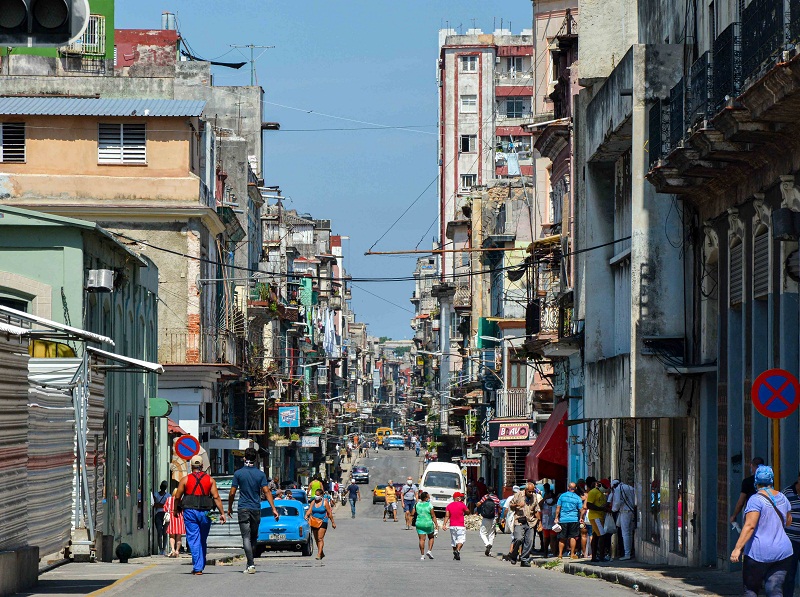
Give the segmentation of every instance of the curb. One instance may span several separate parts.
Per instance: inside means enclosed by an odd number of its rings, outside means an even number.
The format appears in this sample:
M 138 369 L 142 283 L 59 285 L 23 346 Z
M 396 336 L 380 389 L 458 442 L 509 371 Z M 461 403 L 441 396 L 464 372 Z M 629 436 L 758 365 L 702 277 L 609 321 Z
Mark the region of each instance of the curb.
M 665 586 L 662 582 L 654 581 L 650 576 L 632 571 L 615 568 L 600 567 L 571 562 L 563 564 L 563 573 L 575 575 L 582 573 L 588 576 L 594 575 L 608 582 L 623 585 L 641 592 L 651 594 L 657 597 L 696 597 L 697 593 Z
M 38 569 L 38 575 L 41 575 L 50 571 L 57 568 L 72 562 L 72 560 L 68 558 L 63 559 L 59 560 L 46 565 Z

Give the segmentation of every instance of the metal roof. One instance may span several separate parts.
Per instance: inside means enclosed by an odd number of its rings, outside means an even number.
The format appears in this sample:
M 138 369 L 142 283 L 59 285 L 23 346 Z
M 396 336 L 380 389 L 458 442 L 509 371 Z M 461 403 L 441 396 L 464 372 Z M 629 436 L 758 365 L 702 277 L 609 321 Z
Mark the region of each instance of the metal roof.
M 65 116 L 162 117 L 177 117 L 200 116 L 204 110 L 206 102 L 197 100 L 139 99 L 77 98 L 51 97 L 0 97 L 0 115 L 32 115 Z
M 48 338 L 59 332 L 73 338 L 88 341 L 107 344 L 114 346 L 114 341 L 110 338 L 43 318 L 32 314 L 16 310 L 12 308 L 0 304 L 0 315 L 7 315 L 20 320 L 38 324 L 49 329 L 43 330 L 25 329 L 23 336 L 32 337 L 41 337 Z M 7 323 L 3 331 L 16 335 L 13 329 Z

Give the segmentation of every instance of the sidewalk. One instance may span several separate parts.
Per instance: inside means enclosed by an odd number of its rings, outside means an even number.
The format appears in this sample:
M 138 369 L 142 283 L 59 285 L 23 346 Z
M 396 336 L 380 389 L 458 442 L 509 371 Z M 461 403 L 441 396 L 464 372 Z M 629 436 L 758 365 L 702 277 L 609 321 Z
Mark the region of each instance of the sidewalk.
M 602 579 L 608 582 L 630 587 L 641 592 L 659 597 L 687 597 L 699 595 L 741 595 L 743 590 L 741 572 L 724 572 L 713 569 L 661 566 L 651 566 L 633 561 L 619 562 L 592 563 L 588 560 L 569 561 L 552 558 L 533 558 L 532 563 L 540 567 L 575 575 Z

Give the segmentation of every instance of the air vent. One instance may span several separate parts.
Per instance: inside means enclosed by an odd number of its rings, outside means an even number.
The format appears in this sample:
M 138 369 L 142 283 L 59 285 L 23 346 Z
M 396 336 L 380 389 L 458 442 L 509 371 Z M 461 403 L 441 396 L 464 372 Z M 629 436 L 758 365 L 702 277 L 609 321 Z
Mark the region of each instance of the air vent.
M 88 270 L 87 291 L 92 292 L 112 292 L 114 285 L 114 273 L 112 270 L 102 269 L 97 270 Z

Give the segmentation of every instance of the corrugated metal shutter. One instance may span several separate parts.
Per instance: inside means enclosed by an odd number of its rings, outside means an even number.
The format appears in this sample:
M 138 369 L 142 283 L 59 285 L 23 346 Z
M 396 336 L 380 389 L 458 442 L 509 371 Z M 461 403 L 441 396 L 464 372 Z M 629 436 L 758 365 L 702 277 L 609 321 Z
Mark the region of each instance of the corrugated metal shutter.
M 87 441 L 86 457 L 87 461 L 87 475 L 90 493 L 87 500 L 94 514 L 95 529 L 98 534 L 105 534 L 107 529 L 105 518 L 105 456 L 106 452 L 105 431 L 105 375 L 93 369 L 89 386 L 90 394 L 88 412 Z
M 27 441 L 28 419 L 27 397 L 28 385 L 28 368 L 27 341 L 22 343 L 15 339 L 0 334 L 0 502 L 3 506 L 3 512 L 0 518 L 0 550 L 17 548 L 27 545 L 28 525 L 28 504 L 25 498 L 28 478 L 27 467 Z
M 730 248 L 729 281 L 729 289 L 730 305 L 740 305 L 743 301 L 743 243 L 740 242 Z
M 504 460 L 504 471 L 505 475 L 504 482 L 506 486 L 521 485 L 525 480 L 525 459 L 529 451 L 529 447 L 510 447 L 505 449 Z
M 754 240 L 753 263 L 753 294 L 754 298 L 762 298 L 767 296 L 769 292 L 769 234 L 765 231 L 755 236 Z
M 146 164 L 146 131 L 145 124 L 132 123 L 120 124 L 100 123 L 98 130 L 98 162 L 108 164 L 123 163 Z

